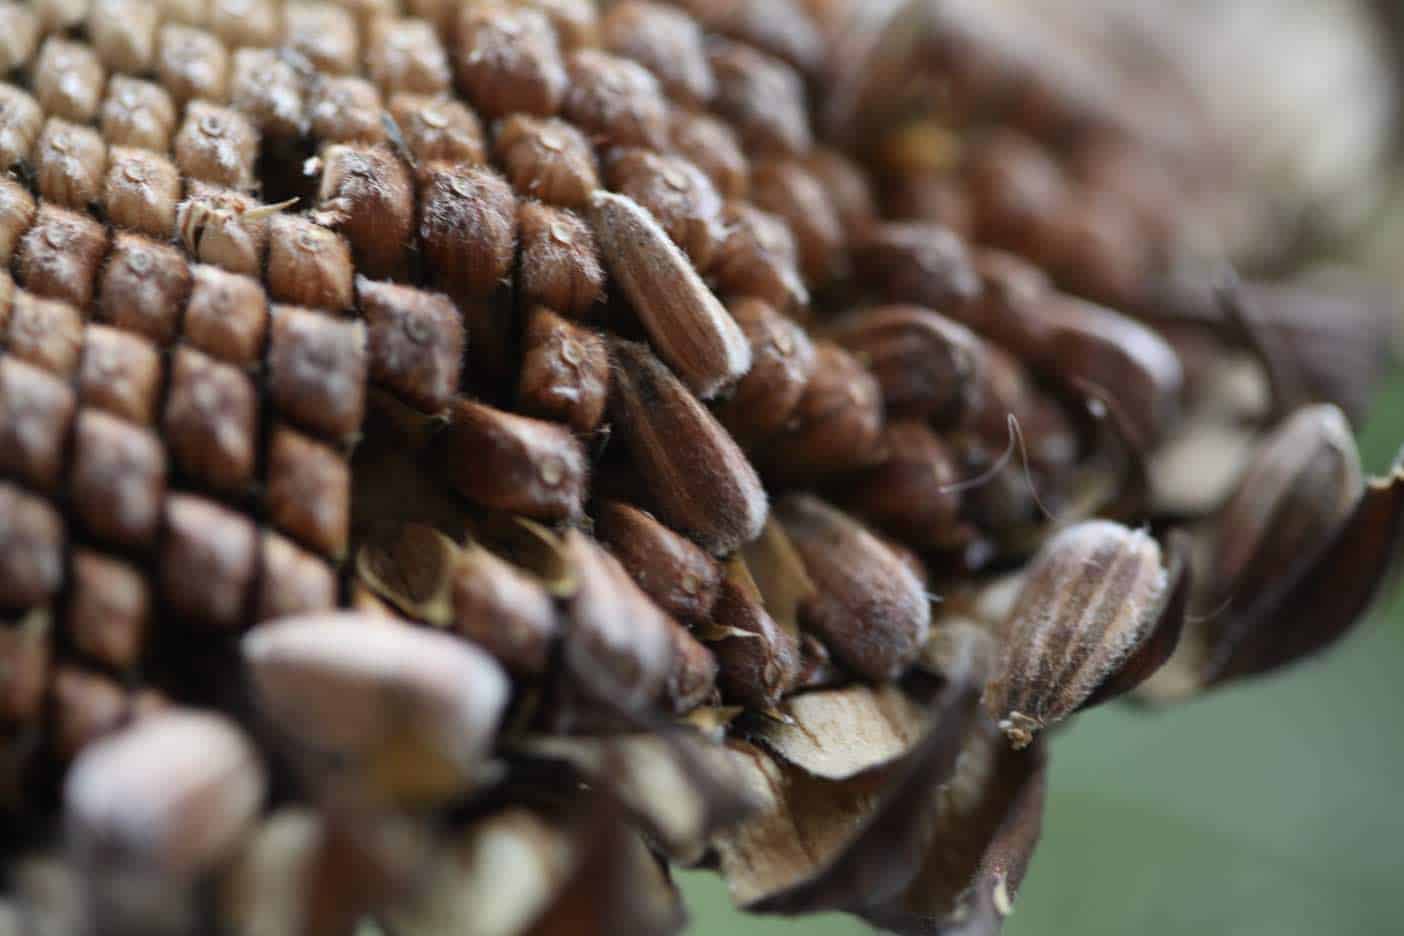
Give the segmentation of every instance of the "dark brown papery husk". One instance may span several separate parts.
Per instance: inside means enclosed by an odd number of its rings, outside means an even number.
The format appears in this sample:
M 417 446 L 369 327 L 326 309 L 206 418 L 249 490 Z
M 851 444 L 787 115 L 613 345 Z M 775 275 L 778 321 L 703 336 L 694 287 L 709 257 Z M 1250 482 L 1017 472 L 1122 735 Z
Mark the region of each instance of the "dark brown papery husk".
M 995 933 L 1009 910 L 1040 831 L 1049 736 L 1033 730 L 1118 696 L 1171 699 L 1290 664 L 1345 635 L 1396 571 L 1404 535 L 1404 470 L 1366 480 L 1349 434 L 1382 370 L 1391 303 L 1347 276 L 1239 279 L 1230 262 L 1287 270 L 1310 227 L 1281 237 L 1270 206 L 1320 215 L 1321 180 L 1274 192 L 1224 116 L 1208 113 L 1176 58 L 1135 73 L 1069 22 L 1056 30 L 1014 5 L 851 0 L 493 1 L 40 1 L 0 4 L 0 790 L 5 915 L 47 932 L 348 934 L 370 920 L 391 933 L 666 933 L 686 923 L 669 866 L 716 867 L 746 911 L 788 914 L 841 910 L 900 933 Z M 1118 570 L 1077 577 L 1088 555 Z

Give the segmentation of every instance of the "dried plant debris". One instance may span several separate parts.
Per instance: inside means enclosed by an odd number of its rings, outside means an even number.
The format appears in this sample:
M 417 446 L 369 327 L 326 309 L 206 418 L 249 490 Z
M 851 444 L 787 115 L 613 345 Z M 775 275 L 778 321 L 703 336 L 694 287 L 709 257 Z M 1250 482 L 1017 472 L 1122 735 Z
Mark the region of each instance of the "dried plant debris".
M 1121 695 L 1168 700 L 1293 663 L 1342 638 L 1396 573 L 1404 534 L 1404 472 L 1366 479 L 1351 439 L 1382 369 L 1392 303 L 1347 271 L 1304 272 L 1308 246 L 1340 233 L 1378 170 L 1376 94 L 1318 96 L 1275 79 L 1253 103 L 1277 116 L 1316 101 L 1312 132 L 1278 148 L 1181 49 L 1243 47 L 1210 13 L 1099 3 L 1091 9 L 1153 52 L 1134 70 L 1059 5 L 891 0 L 501 0 L 463 5 L 432 0 L 0 0 L 0 823 L 7 831 L 0 906 L 34 930 L 177 936 L 211 933 L 672 933 L 685 923 L 669 864 L 720 868 L 740 905 L 757 912 L 846 911 L 898 932 L 996 932 L 1039 833 L 1047 727 Z M 1299 32 L 1272 23 L 1291 60 L 1317 60 Z M 1320 134 L 1315 119 L 1352 117 L 1350 133 Z

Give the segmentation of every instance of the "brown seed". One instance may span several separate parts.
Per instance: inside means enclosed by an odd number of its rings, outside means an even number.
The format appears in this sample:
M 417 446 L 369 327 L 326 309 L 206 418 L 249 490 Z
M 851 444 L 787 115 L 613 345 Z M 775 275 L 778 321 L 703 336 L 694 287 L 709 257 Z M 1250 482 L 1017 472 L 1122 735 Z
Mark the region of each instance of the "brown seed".
M 984 362 L 984 343 L 966 328 L 921 306 L 880 306 L 841 318 L 827 334 L 864 362 L 877 380 L 889 413 L 951 426 L 971 408 Z
M 150 600 L 145 581 L 134 566 L 89 550 L 75 550 L 72 561 L 72 591 L 66 619 L 67 634 L 76 648 L 85 656 L 119 670 L 129 670 L 138 663 L 146 641 Z
M 100 200 L 108 152 L 101 137 L 94 129 L 73 124 L 59 118 L 49 118 L 34 147 L 33 159 L 40 194 L 44 199 L 72 208 L 83 210 Z
M 716 698 L 717 689 L 718 663 L 712 652 L 685 628 L 675 622 L 671 622 L 672 662 L 663 695 L 664 700 L 673 713 L 682 715 Z
M 874 464 L 882 458 L 880 439 L 884 422 L 881 390 L 876 380 L 852 354 L 829 342 L 818 342 L 815 349 L 816 359 L 814 374 L 783 433 L 771 440 L 764 463 L 769 473 L 790 481 L 814 481 Z
M 337 583 L 331 568 L 312 554 L 305 552 L 277 533 L 265 532 L 261 536 L 258 595 L 254 619 L 259 622 L 295 615 L 333 610 L 337 603 Z
M 295 137 L 305 132 L 308 124 L 302 77 L 291 63 L 274 49 L 262 48 L 241 48 L 234 52 L 230 83 L 230 106 L 244 116 L 263 137 L 278 140 Z
M 253 481 L 257 448 L 258 404 L 257 394 L 248 376 L 235 366 L 218 362 L 197 351 L 182 347 L 175 352 L 164 416 L 164 437 L 176 466 L 202 483 L 218 490 L 236 491 Z
M 158 37 L 158 49 L 156 67 L 161 83 L 179 104 L 198 100 L 221 103 L 228 97 L 229 55 L 223 44 L 213 35 L 203 30 L 169 23 L 161 27 Z
M 421 195 L 419 231 L 425 255 L 435 274 L 435 278 L 452 296 L 481 297 L 491 294 L 510 272 L 514 258 L 516 241 L 516 202 L 510 187 L 502 177 L 488 169 L 460 167 L 435 167 L 428 172 Z
M 87 10 L 88 4 L 82 0 L 31 0 L 30 5 L 33 11 L 40 34 L 60 33 L 81 25 Z
M 1103 307 L 1056 294 L 1046 297 L 1039 305 L 1047 330 L 1048 342 L 1041 355 L 1029 355 L 1042 368 L 1059 375 L 1084 380 L 1112 394 L 1128 420 L 1140 431 L 1142 445 L 1154 445 L 1176 420 L 1184 375 L 1174 348 L 1151 328 Z
M 370 376 L 373 381 L 389 388 L 402 399 L 427 412 L 438 412 L 450 403 L 459 385 L 465 339 L 463 325 L 457 309 L 445 296 L 404 286 L 372 281 L 359 275 L 356 280 L 357 304 L 366 323 Z
M 209 0 L 208 17 L 208 29 L 229 47 L 242 50 L 242 47 L 270 47 L 279 45 L 283 37 L 283 4 L 276 0 Z
M 280 427 L 274 431 L 270 444 L 266 504 L 272 524 L 305 545 L 333 559 L 339 559 L 345 554 L 350 524 L 350 467 L 336 452 L 293 431 Z
M 56 488 L 63 467 L 64 449 L 75 407 L 74 394 L 65 381 L 14 357 L 0 357 L 0 472 L 45 491 Z
M 288 47 L 307 60 L 317 72 L 344 74 L 354 72 L 360 60 L 357 24 L 349 9 L 331 2 L 289 2 L 285 9 L 285 42 Z
M 1038 244 L 1031 252 L 1061 286 L 1071 292 L 1120 308 L 1134 308 L 1145 303 L 1148 277 L 1155 262 L 1145 227 L 1136 216 L 1134 208 L 1114 194 L 1083 190 L 1072 194 L 1069 205 L 1046 220 L 1037 234 Z
M 415 220 L 415 200 L 413 184 L 406 168 L 388 148 L 334 145 L 323 151 L 322 175 L 319 188 L 317 221 L 340 231 L 351 244 L 359 273 L 378 278 L 396 278 L 405 274 L 406 256 L 413 237 Z
M 756 446 L 784 427 L 794 413 L 814 374 L 817 362 L 814 345 L 803 327 L 762 300 L 745 298 L 732 302 L 728 309 L 747 336 L 752 350 L 752 367 L 737 385 L 733 394 L 716 408 L 717 417 L 739 442 L 748 447 Z
M 751 352 L 745 335 L 647 210 L 627 197 L 599 191 L 591 199 L 590 220 L 608 268 L 643 323 L 654 346 L 693 391 L 706 400 L 735 383 L 751 366 Z
M 180 173 L 169 160 L 150 151 L 125 147 L 112 147 L 108 154 L 108 169 L 103 191 L 103 205 L 108 221 L 160 240 L 168 240 L 174 235 L 177 205 L 180 201 L 181 187 Z
M 549 207 L 533 201 L 523 200 L 518 204 L 518 218 L 521 253 L 518 269 L 518 282 L 522 302 L 529 306 L 543 306 L 575 319 L 590 319 L 594 307 L 603 297 L 605 275 L 593 232 L 579 216 L 567 210 Z
M 459 400 L 451 407 L 449 428 L 444 433 L 442 463 L 451 484 L 469 499 L 484 506 L 543 520 L 565 520 L 579 516 L 585 494 L 587 463 L 582 446 L 566 428 L 555 424 L 507 413 L 473 401 Z
M 389 98 L 388 109 L 416 163 L 420 168 L 434 162 L 480 164 L 485 163 L 486 151 L 482 127 L 477 115 L 457 100 L 401 93 Z
M 839 150 L 823 147 L 814 150 L 807 159 L 809 169 L 829 194 L 848 240 L 860 240 L 879 218 L 874 196 L 864 170 Z
M 599 6 L 592 0 L 513 0 L 516 4 L 528 6 L 541 11 L 550 20 L 562 49 L 569 51 L 579 48 L 599 45 Z
M 364 411 L 367 370 L 365 326 L 361 323 L 339 320 L 323 314 L 295 307 L 275 306 L 272 310 L 272 327 L 268 358 L 268 391 L 273 402 L 283 414 L 298 424 L 331 440 L 343 440 L 359 430 Z
M 601 23 L 603 45 L 611 52 L 638 62 L 657 76 L 665 92 L 686 106 L 704 105 L 716 92 L 716 83 L 706 53 L 703 34 L 696 21 L 680 10 L 642 0 L 627 0 L 611 7 Z
M 103 137 L 110 147 L 122 146 L 147 149 L 160 153 L 167 152 L 176 126 L 177 112 L 168 92 L 157 84 L 121 75 L 114 75 L 109 83 L 101 114 L 101 128 Z
M 8 84 L 0 83 L 0 170 L 8 171 L 20 162 L 28 159 L 44 122 L 44 110 L 36 100 L 24 91 Z
M 725 233 L 722 223 L 722 200 L 706 175 L 686 160 L 671 156 L 662 156 L 640 149 L 615 150 L 608 161 L 607 177 L 611 188 L 619 194 L 631 198 L 650 213 L 678 247 L 682 248 L 699 271 L 706 272 Z
M 719 637 L 708 644 L 719 665 L 717 683 L 724 701 L 762 710 L 775 709 L 796 684 L 799 675 L 800 653 L 794 635 L 776 623 L 765 607 L 761 595 L 744 564 L 734 560 L 728 564 L 713 612 L 713 630 Z
M 749 192 L 749 164 L 730 125 L 710 115 L 675 109 L 670 115 L 670 140 L 672 149 L 706 173 L 721 196 L 727 199 L 744 199 Z
M 184 882 L 230 858 L 253 826 L 265 792 L 265 779 L 258 752 L 234 723 L 219 715 L 188 710 L 171 709 L 137 719 L 132 725 L 87 747 L 71 767 L 64 785 L 65 835 L 76 860 L 96 874 L 147 869 Z
M 452 630 L 485 649 L 515 675 L 533 675 L 544 671 L 561 626 L 553 600 L 541 581 L 481 546 L 471 545 L 459 554 L 452 570 L 451 597 L 453 612 Z
M 955 174 L 944 171 L 927 171 L 907 174 L 889 182 L 883 193 L 884 215 L 892 219 L 936 224 L 950 230 L 968 242 L 976 240 L 975 219 L 971 196 Z
M 192 346 L 208 354 L 238 366 L 252 366 L 261 359 L 267 328 L 268 312 L 265 293 L 256 280 L 202 264 L 192 266 L 192 285 L 184 321 L 184 340 Z
M 646 597 L 611 554 L 576 529 L 569 529 L 562 540 L 576 579 L 576 588 L 569 601 L 570 620 L 566 636 L 566 654 L 576 674 L 620 697 L 617 701 L 639 707 L 650 704 L 663 690 L 672 667 L 674 623 Z
M 252 677 L 257 703 L 271 726 L 314 758 L 308 760 L 324 781 L 348 781 L 379 799 L 411 803 L 440 801 L 460 794 L 482 778 L 511 689 L 503 671 L 489 656 L 456 637 L 362 614 L 324 614 L 286 619 L 257 628 L 243 639 L 243 652 Z
M 710 0 L 683 0 L 679 4 L 702 23 L 707 30 L 735 38 L 781 59 L 803 72 L 812 72 L 824 63 L 827 47 L 826 37 L 822 34 L 814 4 L 792 0 L 766 0 L 762 2 L 733 2 L 717 3 Z
M 566 88 L 567 78 L 551 23 L 541 12 L 530 8 L 491 3 L 463 7 L 457 21 L 455 60 L 458 85 L 477 110 L 491 120 L 517 112 L 548 117 L 559 108 Z
M 169 346 L 180 334 L 182 313 L 191 289 L 191 274 L 184 256 L 176 249 L 133 234 L 117 233 L 109 259 L 103 271 L 98 301 L 101 319 L 115 326 L 141 335 L 162 346 Z
M 980 241 L 1023 253 L 1035 246 L 1035 238 L 1048 219 L 1055 218 L 1067 205 L 1068 184 L 1058 163 L 1040 144 L 1013 131 L 1007 130 L 994 134 L 967 156 L 963 174 L 977 218 L 976 230 Z
M 137 0 L 97 0 L 91 7 L 87 20 L 87 34 L 101 62 L 109 69 L 116 72 L 143 73 L 149 70 L 155 57 L 157 28 L 162 14 L 157 5 Z
M 582 435 L 595 431 L 603 418 L 609 394 L 610 368 L 607 348 L 602 335 L 566 320 L 542 305 L 529 312 L 523 338 L 523 352 L 517 390 L 519 409 L 526 414 L 563 423 Z
M 38 45 L 39 25 L 33 10 L 27 4 L 7 3 L 0 7 L 0 73 L 9 73 L 23 67 L 33 55 Z
M 819 636 L 843 663 L 865 678 L 886 682 L 896 678 L 912 663 L 926 641 L 930 626 L 929 602 L 923 585 L 898 555 L 856 521 L 812 496 L 792 495 L 776 504 L 776 513 L 791 538 L 817 590 L 801 609 L 802 621 Z
M 48 204 L 41 204 L 34 223 L 21 240 L 15 263 L 18 281 L 29 291 L 40 296 L 62 300 L 82 309 L 91 301 L 98 268 L 107 249 L 107 232 L 100 223 L 90 217 Z
M 733 439 L 670 371 L 642 345 L 615 339 L 610 348 L 616 368 L 612 410 L 633 459 L 645 481 L 662 519 L 714 554 L 726 554 L 759 535 L 767 514 L 766 495 L 757 475 Z
M 354 302 L 353 285 L 353 264 L 349 245 L 335 233 L 303 216 L 281 214 L 273 216 L 269 224 L 269 247 L 266 278 L 270 295 L 277 301 L 335 312 L 350 308 Z
M 881 464 L 865 472 L 847 488 L 844 500 L 846 507 L 876 527 L 906 543 L 922 549 L 946 549 L 958 547 L 968 538 L 961 524 L 961 497 L 956 484 L 961 480 L 955 456 L 939 437 L 921 422 L 903 421 L 891 423 L 885 428 L 880 445 L 886 456 Z
M 131 698 L 112 680 L 69 665 L 60 665 L 55 671 L 51 693 L 54 742 L 57 753 L 62 760 L 70 761 L 96 740 L 118 729 L 129 716 Z
M 803 84 L 799 76 L 785 63 L 757 50 L 740 44 L 720 41 L 708 46 L 708 56 L 717 80 L 716 110 L 736 127 L 749 152 L 785 155 L 801 155 L 811 146 L 811 139 Z
M 1093 521 L 1071 527 L 1047 541 L 1029 567 L 1018 598 L 1003 629 L 1004 649 L 997 676 L 987 689 L 984 703 L 1016 749 L 1028 745 L 1036 732 L 1072 714 L 1151 634 L 1160 616 L 1168 583 L 1159 545 L 1148 535 L 1107 521 Z
M 387 135 L 379 91 L 368 80 L 347 76 L 319 75 L 312 84 L 306 100 L 311 136 L 319 142 L 374 144 L 386 141 Z
M 578 126 L 597 142 L 617 146 L 637 146 L 660 150 L 666 146 L 668 106 L 657 79 L 646 69 L 634 62 L 593 49 L 584 49 L 571 53 L 567 61 L 569 81 L 562 107 L 563 116 Z
M 603 501 L 596 510 L 596 533 L 648 596 L 665 612 L 683 622 L 693 624 L 707 620 L 716 601 L 721 578 L 721 568 L 717 561 L 689 540 L 659 523 L 652 515 L 631 505 L 617 501 Z
M 1339 409 L 1327 403 L 1298 409 L 1263 441 L 1234 493 L 1219 515 L 1203 605 L 1212 609 L 1228 602 L 1236 609 L 1249 609 L 1291 570 L 1328 540 L 1355 504 L 1365 483 L 1350 427 Z
M 8 727 L 18 724 L 31 723 L 40 716 L 51 663 L 52 645 L 49 622 L 43 614 L 28 615 L 16 624 L 0 625 L 0 722 Z
M 854 264 L 857 274 L 868 282 L 881 283 L 884 296 L 891 301 L 916 303 L 937 311 L 957 317 L 961 308 L 977 300 L 981 290 L 981 283 L 965 244 L 950 231 L 936 225 L 910 222 L 888 222 L 877 226 L 854 249 Z
M 80 124 L 89 123 L 96 116 L 104 87 L 105 71 L 91 47 L 86 44 L 53 36 L 46 38 L 32 69 L 31 87 L 36 100 L 46 114 Z
M 164 527 L 159 564 L 162 595 L 168 609 L 190 622 L 223 630 L 236 629 L 242 618 L 244 605 L 257 567 L 257 531 L 246 517 L 201 498 L 185 494 L 172 494 L 165 500 Z
M 781 218 L 790 227 L 798 253 L 800 268 L 807 283 L 817 288 L 846 273 L 845 235 L 833 201 L 817 177 L 800 162 L 770 160 L 753 165 L 751 195 L 756 206 Z
M 187 187 L 186 197 L 177 208 L 176 222 L 177 236 L 191 255 L 201 262 L 214 264 L 236 273 L 257 276 L 261 273 L 267 242 L 267 209 L 251 197 L 243 193 L 192 180 Z
M 65 302 L 41 299 L 19 290 L 12 296 L 8 325 L 3 332 L 8 355 L 44 369 L 61 378 L 67 378 L 76 368 L 83 336 L 83 322 L 78 310 Z
M 141 425 L 150 424 L 155 420 L 157 397 L 161 387 L 162 367 L 159 352 L 150 342 L 129 332 L 101 325 L 90 325 L 84 329 L 82 350 L 77 374 L 76 387 L 81 405 L 102 410 Z
M 34 198 L 25 188 L 9 178 L 0 178 L 0 265 L 8 271 L 10 262 L 23 235 L 33 223 L 36 213 Z
M 238 111 L 197 100 L 187 105 L 185 120 L 173 143 L 175 162 L 184 175 L 224 188 L 247 190 L 254 185 L 254 164 L 258 155 L 259 139 L 255 127 Z
M 62 518 L 49 503 L 8 482 L 0 481 L 0 607 L 17 610 L 41 606 L 56 594 L 64 581 L 64 530 Z M 5 362 L 0 360 L 0 385 L 3 385 Z M 3 417 L 0 417 L 0 434 L 3 434 Z
M 427 95 L 438 95 L 450 90 L 451 76 L 447 54 L 431 23 L 421 19 L 403 19 L 382 18 L 371 21 L 366 34 L 365 64 L 368 74 L 385 95 L 404 92 Z
M 69 484 L 75 513 L 88 532 L 100 539 L 121 546 L 147 546 L 153 542 L 159 524 L 161 503 L 166 487 L 165 455 L 159 437 L 152 432 L 97 410 L 84 410 L 77 416 L 72 469 Z
M 496 128 L 494 154 L 518 193 L 555 205 L 578 208 L 584 206 L 599 183 L 594 152 L 587 138 L 572 125 L 555 118 L 537 118 L 525 115 L 512 115 Z

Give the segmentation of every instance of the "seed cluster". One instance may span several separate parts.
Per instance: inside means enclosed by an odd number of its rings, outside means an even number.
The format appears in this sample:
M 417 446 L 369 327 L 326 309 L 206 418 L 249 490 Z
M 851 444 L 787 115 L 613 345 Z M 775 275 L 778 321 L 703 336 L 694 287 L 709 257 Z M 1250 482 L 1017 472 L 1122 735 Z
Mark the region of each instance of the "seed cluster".
M 759 909 L 847 909 L 892 926 L 977 912 L 1016 885 L 1036 833 L 1042 726 L 1140 684 L 1173 653 L 1189 601 L 1231 601 L 1232 615 L 1188 637 L 1177 661 L 1193 688 L 1286 662 L 1260 624 L 1350 562 L 1368 569 L 1356 612 L 1394 560 L 1404 499 L 1394 478 L 1365 491 L 1341 413 L 1372 376 L 1286 370 L 1270 339 L 1299 334 L 1271 313 L 1164 320 L 1174 249 L 1205 226 L 1219 175 L 1184 161 L 1067 84 L 928 23 L 914 47 L 891 41 L 903 18 L 853 2 L 444 0 L 0 0 L 0 811 L 31 832 L 15 849 L 16 900 L 53 925 L 126 933 L 347 932 L 372 917 L 406 933 L 464 932 L 479 911 L 511 931 L 570 932 L 571 901 L 590 902 L 608 933 L 675 929 L 675 897 L 648 849 L 691 862 L 713 849 L 740 900 Z M 1310 399 L 1256 457 L 1249 444 L 1214 497 L 1180 510 L 1172 462 L 1209 427 L 1232 423 L 1250 437 Z M 839 881 L 896 821 L 916 826 L 889 851 L 910 884 L 878 896 Z M 1183 552 L 1119 525 L 1151 517 L 1187 524 L 1222 558 L 1193 589 Z M 1226 411 L 1218 383 L 1232 371 L 1273 401 Z M 1363 313 L 1344 344 L 1368 348 L 1378 325 Z M 1295 635 L 1293 654 L 1318 648 L 1340 631 Z M 1017 602 L 1001 577 L 1033 558 Z M 1270 541 L 1323 544 L 1297 559 Z M 965 844 L 943 860 L 937 827 Z

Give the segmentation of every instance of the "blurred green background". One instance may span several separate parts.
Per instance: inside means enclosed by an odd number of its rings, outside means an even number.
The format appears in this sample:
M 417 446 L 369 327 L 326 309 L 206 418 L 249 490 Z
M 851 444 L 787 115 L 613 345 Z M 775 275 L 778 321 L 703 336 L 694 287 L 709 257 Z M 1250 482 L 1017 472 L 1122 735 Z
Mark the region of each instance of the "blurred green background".
M 1059 736 L 1052 750 L 1052 786 L 1042 842 L 1006 931 L 1007 936 L 1096 936 L 1135 933 L 1151 936 L 1381 936 L 1404 931 L 1404 806 L 1399 799 L 1404 787 L 1404 595 L 1397 593 L 1334 652 L 1265 680 L 1248 683 L 1157 714 L 1118 707 L 1090 712 Z M 735 914 L 718 877 L 692 872 L 681 877 L 697 934 L 834 936 L 871 932 L 850 918 L 760 919 Z M 1384 472 L 1404 438 L 1404 379 L 1401 374 L 1384 389 L 1361 439 L 1366 468 Z

